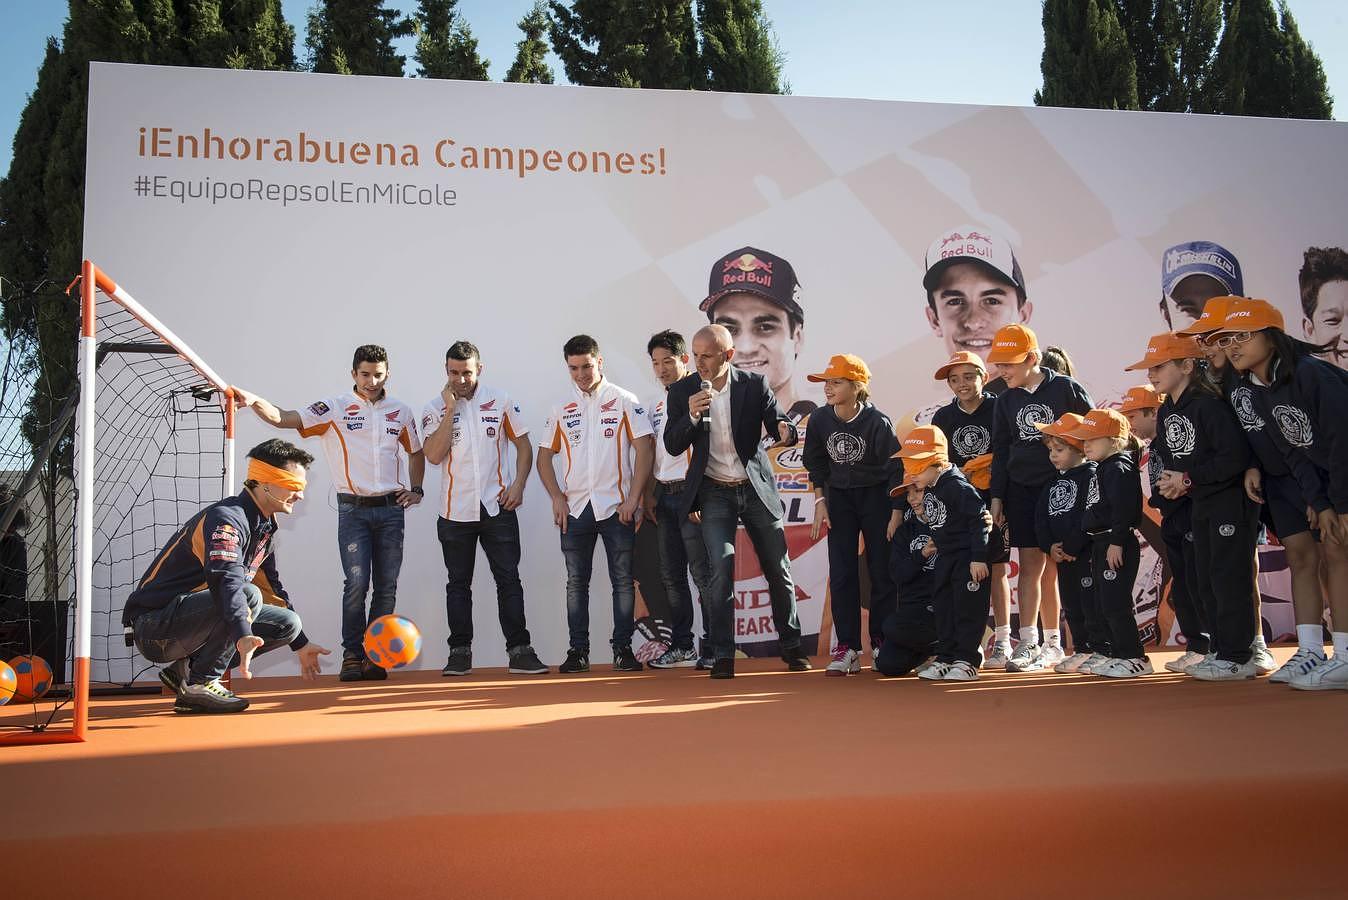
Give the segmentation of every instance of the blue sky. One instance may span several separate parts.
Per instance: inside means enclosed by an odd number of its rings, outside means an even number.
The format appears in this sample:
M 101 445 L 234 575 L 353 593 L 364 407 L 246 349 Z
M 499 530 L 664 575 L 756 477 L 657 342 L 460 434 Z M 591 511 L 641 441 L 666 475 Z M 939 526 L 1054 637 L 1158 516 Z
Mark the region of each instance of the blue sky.
M 928 0 L 765 0 L 764 4 L 787 56 L 785 76 L 795 94 L 808 95 L 1015 105 L 1029 105 L 1040 82 L 1039 66 L 1042 42 L 1038 0 L 966 0 L 957 4 L 933 3 Z M 0 173 L 7 171 L 18 117 L 35 83 L 47 36 L 60 34 L 66 14 L 65 0 L 0 0 Z M 1336 119 L 1348 117 L 1348 4 L 1340 0 L 1289 0 L 1293 14 L 1322 59 L 1336 103 Z M 459 8 L 479 40 L 479 51 L 490 60 L 491 77 L 500 81 L 512 61 L 520 34 L 515 24 L 532 5 L 532 0 L 460 0 Z M 303 39 L 305 15 L 313 0 L 284 0 L 285 14 Z M 403 0 L 388 5 L 410 11 L 415 0 Z M 551 60 L 559 81 L 565 80 L 556 58 Z

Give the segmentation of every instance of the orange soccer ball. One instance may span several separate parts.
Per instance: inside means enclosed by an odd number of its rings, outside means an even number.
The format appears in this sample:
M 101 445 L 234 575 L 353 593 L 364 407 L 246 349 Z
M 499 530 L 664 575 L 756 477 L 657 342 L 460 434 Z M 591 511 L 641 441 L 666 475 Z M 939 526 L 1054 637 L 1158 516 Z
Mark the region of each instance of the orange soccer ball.
M 422 644 L 422 639 L 418 628 L 411 620 L 401 616 L 391 614 L 382 616 L 371 622 L 364 636 L 364 650 L 369 659 L 377 665 L 387 670 L 401 668 L 413 662 L 419 654 Z
M 17 678 L 13 668 L 5 662 L 0 661 L 0 706 L 6 704 L 14 696 L 17 685 Z
M 15 676 L 14 698 L 19 702 L 31 702 L 44 696 L 52 684 L 52 672 L 50 666 L 40 656 L 21 655 L 10 660 L 8 665 L 12 668 Z

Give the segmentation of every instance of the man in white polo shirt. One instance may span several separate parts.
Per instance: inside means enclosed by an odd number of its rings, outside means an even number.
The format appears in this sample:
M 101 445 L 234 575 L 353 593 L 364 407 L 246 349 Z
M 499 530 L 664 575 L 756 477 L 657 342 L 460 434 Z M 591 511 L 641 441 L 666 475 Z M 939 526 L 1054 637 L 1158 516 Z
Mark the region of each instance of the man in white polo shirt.
M 611 639 L 615 671 L 640 671 L 643 667 L 631 650 L 635 598 L 632 571 L 635 528 L 641 522 L 643 493 L 652 471 L 653 453 L 650 422 L 635 395 L 609 382 L 603 375 L 603 361 L 596 339 L 582 333 L 567 341 L 563 349 L 573 389 L 551 409 L 539 445 L 537 467 L 539 478 L 551 497 L 554 524 L 558 526 L 567 570 L 566 594 L 570 649 L 559 673 L 577 673 L 589 671 L 589 586 L 596 540 L 603 538 L 613 594 L 614 625 Z M 563 454 L 564 475 L 560 484 L 554 467 L 554 457 Z
M 387 679 L 387 671 L 369 661 L 363 651 L 363 635 L 369 622 L 394 611 L 398 576 L 402 562 L 405 509 L 421 502 L 425 462 L 411 407 L 387 395 L 388 359 L 385 348 L 374 344 L 356 347 L 352 365 L 353 386 L 349 392 L 314 402 L 300 410 L 282 410 L 262 398 L 240 390 L 237 402 L 252 409 L 262 420 L 276 427 L 296 429 L 302 437 L 320 437 L 339 503 L 337 536 L 345 580 L 342 601 L 343 661 L 339 678 L 343 681 Z M 367 611 L 365 601 L 373 583 L 373 594 Z
M 670 454 L 663 445 L 663 432 L 667 417 L 667 388 L 689 374 L 686 340 L 675 331 L 665 330 L 652 336 L 647 344 L 654 372 L 663 389 L 647 406 L 655 447 L 655 469 L 652 489 L 647 492 L 647 518 L 658 526 L 661 572 L 670 606 L 672 636 L 670 649 L 649 664 L 656 669 L 695 666 L 700 669 L 710 669 L 714 658 L 707 636 L 708 621 L 705 601 L 710 595 L 710 571 L 699 525 L 700 513 L 683 514 L 680 507 L 692 450 L 676 455 Z M 694 651 L 692 599 L 688 581 L 690 571 L 698 591 L 703 621 L 702 652 Z
M 521 505 L 533 454 L 519 406 L 502 390 L 479 382 L 482 367 L 478 348 L 469 341 L 457 341 L 446 352 L 447 384 L 423 409 L 420 421 L 426 460 L 440 468 L 438 535 L 447 572 L 446 607 L 449 630 L 449 659 L 441 674 L 458 677 L 472 673 L 472 585 L 477 543 L 481 544 L 497 586 L 498 615 L 506 643 L 510 673 L 541 674 L 549 672 L 532 649 L 526 623 L 523 587 L 518 573 L 522 545 L 516 509 Z

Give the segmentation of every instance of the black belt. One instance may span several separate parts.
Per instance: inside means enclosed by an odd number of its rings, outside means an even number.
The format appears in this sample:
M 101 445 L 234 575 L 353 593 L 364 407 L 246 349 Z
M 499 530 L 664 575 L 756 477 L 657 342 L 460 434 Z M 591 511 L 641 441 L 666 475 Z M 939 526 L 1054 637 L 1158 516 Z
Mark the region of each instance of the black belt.
M 394 506 L 398 505 L 396 492 L 375 496 L 366 496 L 343 493 L 337 493 L 338 502 L 365 508 L 376 507 Z
M 684 479 L 669 481 L 660 481 L 658 483 L 666 495 L 677 495 L 684 491 L 686 483 Z

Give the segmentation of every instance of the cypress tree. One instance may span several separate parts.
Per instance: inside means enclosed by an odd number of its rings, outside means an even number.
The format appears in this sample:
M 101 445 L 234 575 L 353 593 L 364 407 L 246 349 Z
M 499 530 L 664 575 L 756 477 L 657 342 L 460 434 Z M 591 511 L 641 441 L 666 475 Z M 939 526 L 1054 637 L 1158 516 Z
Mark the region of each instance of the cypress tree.
M 1041 65 L 1044 83 L 1034 97 L 1035 105 L 1115 109 L 1138 109 L 1137 66 L 1111 0 L 1043 0 L 1043 21 L 1045 44 Z
M 781 77 L 784 59 L 773 34 L 771 24 L 763 12 L 760 0 L 699 0 L 697 20 L 702 42 L 702 68 L 707 87 L 712 90 L 778 94 L 783 93 Z
M 691 0 L 574 0 L 569 6 L 554 0 L 549 4 L 552 14 L 551 43 L 572 83 L 580 85 L 684 89 L 702 87 L 696 29 Z
M 395 39 L 411 35 L 414 31 L 414 22 L 385 7 L 384 0 L 324 0 L 309 12 L 306 43 L 309 55 L 308 67 L 311 71 L 325 73 L 403 76 L 406 57 L 396 52 L 393 45 Z
M 418 66 L 417 73 L 419 77 L 488 81 L 488 61 L 481 59 L 477 51 L 478 43 L 467 24 L 456 11 L 457 0 L 419 0 L 417 13 L 414 18 L 418 36 L 415 55 Z
M 554 84 L 554 74 L 545 61 L 548 48 L 546 40 L 551 24 L 544 1 L 536 0 L 535 6 L 517 24 L 523 34 L 523 39 L 517 43 L 517 55 L 505 78 L 507 82 L 519 83 Z
M 1211 112 L 1207 91 L 1216 47 L 1222 24 L 1222 10 L 1220 0 L 1178 0 L 1175 17 L 1178 36 L 1177 44 L 1177 68 L 1179 96 L 1175 105 L 1176 111 Z

